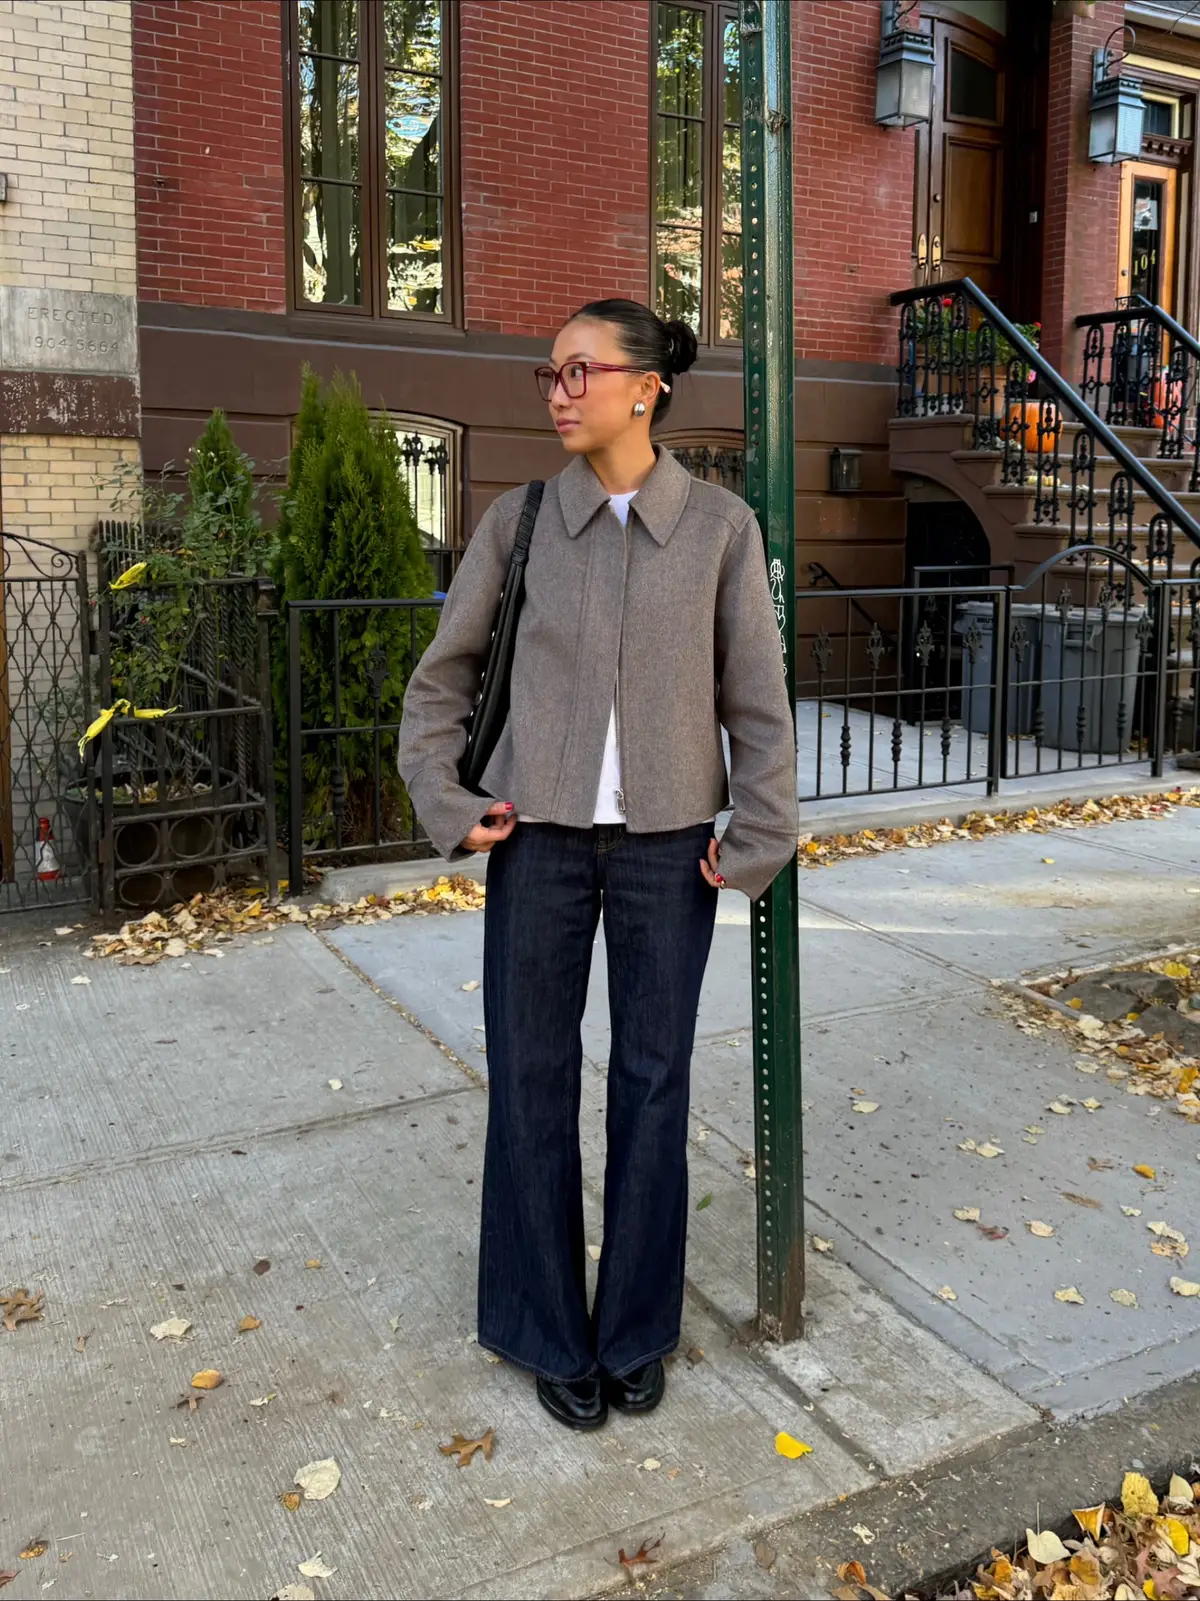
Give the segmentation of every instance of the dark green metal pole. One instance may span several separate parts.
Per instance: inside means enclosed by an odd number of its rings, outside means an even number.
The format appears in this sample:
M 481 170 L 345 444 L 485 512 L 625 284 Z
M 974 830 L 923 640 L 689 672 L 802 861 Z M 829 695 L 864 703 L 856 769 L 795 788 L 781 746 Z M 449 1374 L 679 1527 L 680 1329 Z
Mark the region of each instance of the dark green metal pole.
M 795 628 L 792 217 L 792 108 L 790 54 L 790 0 L 740 0 L 743 124 L 742 179 L 746 495 L 762 526 L 789 692 L 795 700 Z M 761 1331 L 783 1341 L 801 1335 L 804 1280 L 803 1178 L 797 865 L 794 859 L 752 908 L 752 972 L 758 1220 L 758 1314 Z

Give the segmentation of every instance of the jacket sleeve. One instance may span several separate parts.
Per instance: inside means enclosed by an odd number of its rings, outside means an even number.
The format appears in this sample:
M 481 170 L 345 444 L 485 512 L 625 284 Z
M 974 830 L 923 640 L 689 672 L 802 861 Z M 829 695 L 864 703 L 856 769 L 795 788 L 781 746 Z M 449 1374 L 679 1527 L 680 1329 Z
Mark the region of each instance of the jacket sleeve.
M 795 712 L 788 696 L 778 624 L 768 581 L 762 536 L 753 515 L 734 534 L 721 569 L 715 624 L 718 716 L 729 737 L 732 817 L 721 842 L 720 870 L 727 883 L 756 899 L 796 853 L 798 842 Z
M 405 694 L 398 748 L 398 766 L 415 810 L 436 850 L 450 862 L 470 856 L 460 842 L 482 817 L 489 803 L 458 784 L 458 765 L 466 745 L 467 727 L 490 646 L 492 629 L 524 499 L 524 489 L 503 494 L 488 508 L 470 541 L 449 590 L 435 636 L 411 675 Z

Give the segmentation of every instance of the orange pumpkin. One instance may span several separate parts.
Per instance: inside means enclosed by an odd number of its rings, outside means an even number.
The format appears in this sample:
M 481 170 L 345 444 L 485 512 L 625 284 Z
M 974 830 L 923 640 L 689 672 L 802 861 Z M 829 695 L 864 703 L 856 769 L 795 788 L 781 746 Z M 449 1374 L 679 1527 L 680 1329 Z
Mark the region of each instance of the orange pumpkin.
M 1168 405 L 1180 406 L 1182 382 L 1178 377 L 1170 378 L 1167 369 L 1163 369 L 1155 380 L 1152 391 L 1152 425 L 1160 429 L 1164 424 Z M 1177 416 L 1182 414 L 1177 410 Z
M 1026 452 L 1036 456 L 1039 451 L 1039 432 L 1042 414 L 1042 403 L 1035 399 L 1009 404 L 1007 416 L 1007 437 L 1014 442 L 1022 438 Z M 1051 451 L 1060 426 L 1057 408 L 1052 405 L 1047 407 L 1046 426 L 1042 431 L 1042 447 L 1047 454 Z

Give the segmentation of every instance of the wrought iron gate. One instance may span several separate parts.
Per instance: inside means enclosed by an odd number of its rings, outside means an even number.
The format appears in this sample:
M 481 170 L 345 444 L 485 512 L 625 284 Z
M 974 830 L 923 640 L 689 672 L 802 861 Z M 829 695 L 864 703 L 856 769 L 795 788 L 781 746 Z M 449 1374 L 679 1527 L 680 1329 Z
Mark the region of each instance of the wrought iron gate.
M 85 902 L 92 898 L 92 872 L 87 853 L 79 850 L 76 829 L 63 801 L 78 768 L 76 741 L 91 719 L 89 676 L 89 608 L 85 557 L 35 539 L 0 533 L 0 912 Z

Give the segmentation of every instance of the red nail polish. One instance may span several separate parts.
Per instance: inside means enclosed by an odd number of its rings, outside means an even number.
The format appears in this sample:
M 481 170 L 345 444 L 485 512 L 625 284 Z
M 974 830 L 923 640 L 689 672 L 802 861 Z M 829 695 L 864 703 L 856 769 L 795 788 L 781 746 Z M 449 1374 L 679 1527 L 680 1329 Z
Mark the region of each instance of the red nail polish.
M 511 812 L 515 809 L 513 803 L 505 803 L 505 812 Z

